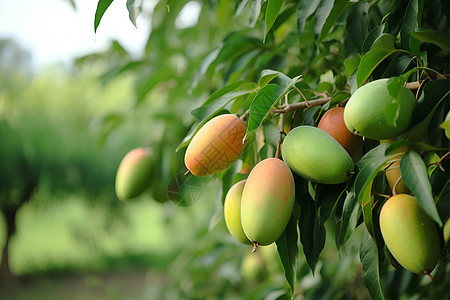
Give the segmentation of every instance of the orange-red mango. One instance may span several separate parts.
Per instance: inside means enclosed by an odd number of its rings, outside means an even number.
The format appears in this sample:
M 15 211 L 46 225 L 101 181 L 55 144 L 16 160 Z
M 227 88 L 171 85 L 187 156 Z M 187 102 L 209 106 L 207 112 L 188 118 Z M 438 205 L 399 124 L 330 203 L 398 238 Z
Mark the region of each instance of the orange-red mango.
M 247 128 L 244 122 L 236 116 L 232 114 L 224 114 L 213 118 L 204 125 L 196 134 L 190 143 L 185 154 L 185 165 L 193 175 L 200 176 L 208 176 L 219 172 L 227 168 L 238 159 L 244 149 L 245 145 L 243 141 Z
M 317 127 L 323 130 L 333 137 L 342 147 L 347 151 L 354 161 L 358 161 L 362 157 L 363 151 L 363 142 L 361 137 L 350 132 L 345 124 L 344 119 L 344 107 L 334 107 L 325 112 L 320 121 Z

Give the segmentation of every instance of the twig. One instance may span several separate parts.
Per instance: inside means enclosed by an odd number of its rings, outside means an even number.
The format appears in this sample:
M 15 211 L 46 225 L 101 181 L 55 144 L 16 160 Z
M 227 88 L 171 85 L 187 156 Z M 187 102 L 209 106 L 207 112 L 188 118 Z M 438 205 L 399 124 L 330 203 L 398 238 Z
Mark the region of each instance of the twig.
M 286 113 L 290 111 L 304 109 L 310 107 L 317 106 L 325 104 L 331 100 L 331 97 L 325 97 L 327 98 L 322 98 L 313 100 L 309 100 L 308 103 L 304 102 L 297 103 L 284 105 L 280 106 L 281 108 L 282 109 L 277 109 L 270 111 L 273 113 Z

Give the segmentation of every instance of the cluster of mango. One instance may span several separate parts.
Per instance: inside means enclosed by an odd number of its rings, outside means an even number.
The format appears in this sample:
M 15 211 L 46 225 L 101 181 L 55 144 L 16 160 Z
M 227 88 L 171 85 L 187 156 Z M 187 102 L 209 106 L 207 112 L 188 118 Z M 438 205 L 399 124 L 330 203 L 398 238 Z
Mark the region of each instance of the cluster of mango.
M 292 215 L 295 201 L 295 183 L 292 171 L 307 180 L 323 184 L 337 184 L 345 182 L 354 174 L 355 163 L 363 157 L 363 137 L 384 142 L 397 137 L 405 132 L 409 126 L 416 103 L 414 95 L 403 85 L 396 91 L 389 90 L 389 79 L 380 79 L 366 84 L 354 92 L 344 107 L 335 107 L 327 110 L 316 127 L 302 124 L 295 116 L 290 115 L 291 124 L 297 123 L 297 127 L 288 126 L 284 129 L 287 134 L 281 146 L 282 159 L 274 158 L 267 158 L 257 163 L 250 172 L 247 179 L 237 182 L 229 190 L 224 201 L 224 217 L 229 233 L 241 243 L 252 245 L 255 251 L 258 245 L 266 246 L 274 243 L 283 233 Z M 422 274 L 429 274 L 437 264 L 440 253 L 440 239 L 437 225 L 422 208 L 416 199 L 400 179 L 398 160 L 404 154 L 400 153 L 386 171 L 386 177 L 391 188 L 395 188 L 394 195 L 387 200 L 380 213 L 380 229 L 388 249 L 399 263 L 411 272 Z M 245 147 L 244 139 L 247 129 L 245 122 L 233 114 L 225 114 L 212 118 L 195 134 L 185 153 L 185 165 L 194 176 L 210 176 L 228 168 L 240 157 Z M 150 179 L 151 152 L 144 148 L 138 148 L 129 152 L 122 161 L 116 174 L 116 192 L 119 198 L 123 200 L 135 197 L 145 189 Z M 392 113 L 396 115 L 395 122 L 385 116 Z M 397 151 L 406 151 L 402 148 Z

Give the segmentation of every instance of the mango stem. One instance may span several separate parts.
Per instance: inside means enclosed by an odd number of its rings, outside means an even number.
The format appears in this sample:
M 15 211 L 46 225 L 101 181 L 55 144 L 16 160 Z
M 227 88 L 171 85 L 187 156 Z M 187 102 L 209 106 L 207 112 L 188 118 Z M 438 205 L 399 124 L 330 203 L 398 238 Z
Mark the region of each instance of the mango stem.
M 259 244 L 258 242 L 254 242 L 253 245 L 252 253 L 255 253 L 257 248 Z

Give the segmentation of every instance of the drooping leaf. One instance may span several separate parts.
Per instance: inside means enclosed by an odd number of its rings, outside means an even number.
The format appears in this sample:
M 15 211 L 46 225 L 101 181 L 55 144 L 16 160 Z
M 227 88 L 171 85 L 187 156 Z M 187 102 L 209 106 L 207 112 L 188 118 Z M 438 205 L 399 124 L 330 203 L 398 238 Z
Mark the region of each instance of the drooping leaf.
M 384 296 L 381 285 L 380 271 L 379 266 L 379 260 L 378 249 L 376 243 L 370 234 L 366 231 L 361 242 L 360 253 L 360 258 L 362 266 L 362 275 L 364 283 L 370 294 L 372 298 L 376 300 L 381 299 L 385 299 Z
M 136 6 L 135 4 L 135 0 L 127 0 L 126 6 L 129 14 L 129 18 L 130 20 L 137 29 L 137 27 L 136 20 L 140 13 L 140 7 Z
M 297 11 L 297 20 L 298 34 L 300 35 L 303 31 L 305 27 L 306 21 L 316 10 L 321 0 L 301 0 L 299 4 Z
M 358 52 L 362 53 L 361 52 L 362 47 L 368 33 L 368 19 L 367 17 L 369 9 L 369 3 L 366 1 L 359 1 L 349 9 L 351 10 L 349 15 L 347 19 L 347 31 L 351 41 Z
M 336 244 L 338 248 L 346 242 L 354 231 L 358 220 L 358 211 L 359 207 L 358 203 L 358 199 L 353 189 L 351 189 L 347 194 L 344 203 L 342 214 L 339 225 L 339 230 L 338 234 L 336 238 Z
M 298 251 L 298 236 L 296 220 L 293 214 L 291 217 L 284 232 L 276 242 L 277 250 L 283 266 L 285 274 L 285 277 L 291 288 L 291 293 L 294 293 L 296 277 L 296 267 Z
M 367 229 L 373 238 L 375 238 L 375 232 L 372 220 L 372 214 L 373 198 L 371 194 L 373 182 L 375 178 L 385 165 L 386 163 L 395 154 L 386 154 L 387 144 L 383 143 L 370 151 L 357 163 L 357 167 L 359 170 L 355 179 L 354 188 L 359 202 L 362 207 L 364 216 L 364 221 Z
M 303 251 L 313 275 L 321 252 L 325 244 L 326 235 L 325 228 L 320 222 L 320 218 L 316 213 L 316 209 L 314 201 L 307 191 L 302 198 L 300 204 L 301 208 L 299 221 L 298 225 L 300 233 L 300 239 L 303 246 Z
M 446 51 L 450 51 L 450 34 L 440 31 L 431 30 L 425 29 L 420 28 L 415 30 L 411 33 L 411 35 L 419 40 L 426 42 L 435 44 L 443 50 Z
M 335 0 L 332 9 L 327 18 L 321 29 L 320 34 L 319 41 L 323 40 L 328 34 L 330 30 L 335 24 L 338 19 L 342 14 L 349 6 L 354 4 L 354 2 L 350 2 L 350 0 Z
M 284 1 L 285 0 L 268 0 L 266 10 L 265 17 L 266 31 L 265 29 L 264 41 L 266 38 L 268 33 L 272 27 L 283 5 Z
M 99 0 L 97 6 L 95 14 L 94 23 L 94 31 L 96 34 L 97 29 L 104 14 L 113 1 L 114 0 Z
M 434 220 L 442 227 L 442 222 L 437 211 L 433 196 L 426 166 L 422 159 L 416 151 L 410 149 L 402 158 L 400 162 L 400 168 L 403 180 L 405 184 L 417 198 L 420 204 L 430 217 Z
M 358 87 L 362 86 L 372 73 L 375 68 L 386 58 L 397 51 L 394 45 L 395 37 L 389 34 L 382 34 L 375 42 L 369 52 L 366 53 L 361 59 L 357 74 L 357 81 Z
M 315 13 L 315 20 L 314 33 L 315 31 L 316 40 L 319 40 L 322 30 L 333 8 L 334 0 L 321 0 L 319 4 Z
M 418 13 L 419 7 L 418 0 L 411 0 L 408 5 L 405 15 L 405 19 L 400 32 L 401 43 L 403 48 L 412 52 L 417 56 L 421 55 L 420 54 L 420 44 L 418 40 L 413 36 L 411 36 L 411 32 L 418 28 L 419 24 L 418 17 Z

